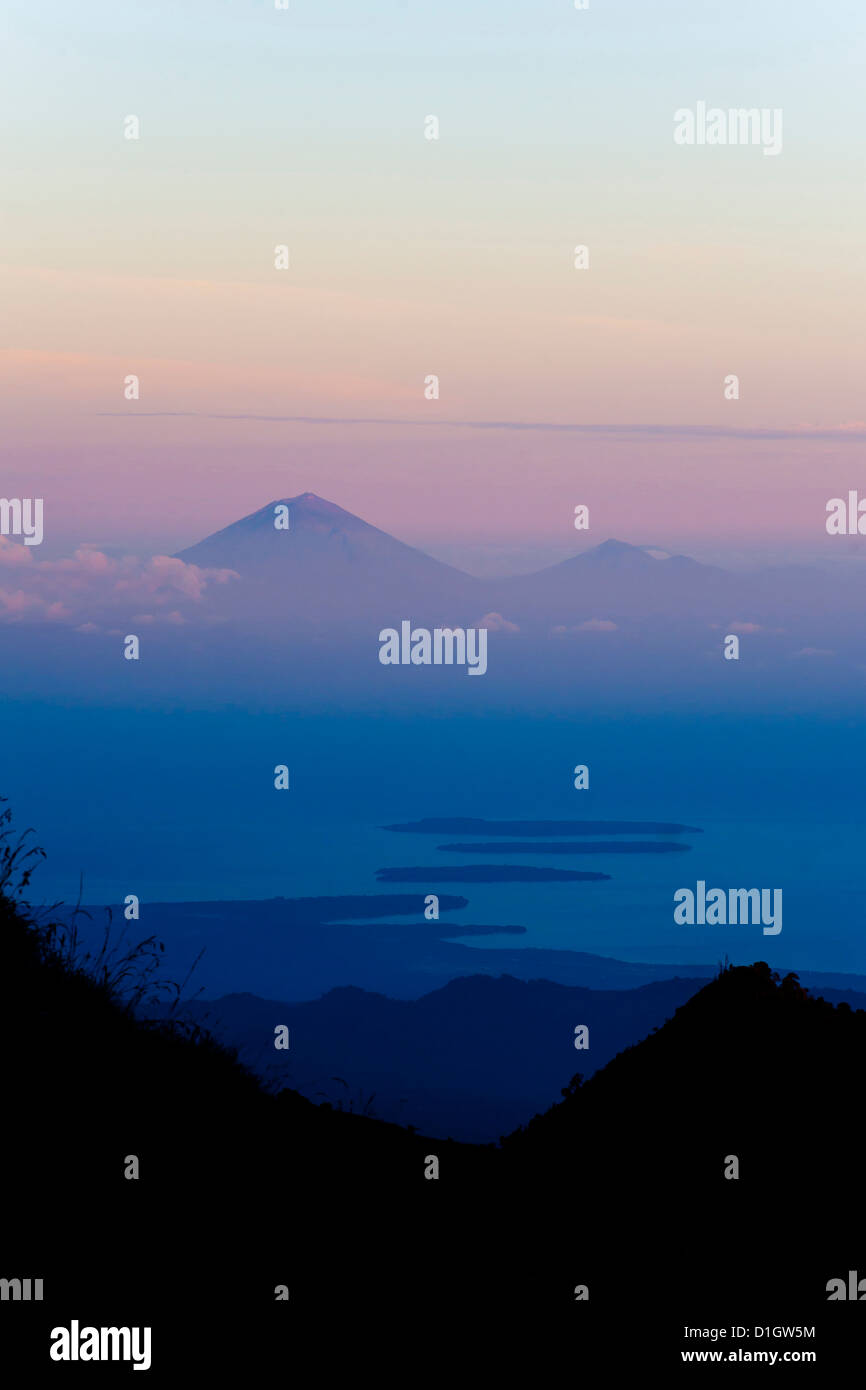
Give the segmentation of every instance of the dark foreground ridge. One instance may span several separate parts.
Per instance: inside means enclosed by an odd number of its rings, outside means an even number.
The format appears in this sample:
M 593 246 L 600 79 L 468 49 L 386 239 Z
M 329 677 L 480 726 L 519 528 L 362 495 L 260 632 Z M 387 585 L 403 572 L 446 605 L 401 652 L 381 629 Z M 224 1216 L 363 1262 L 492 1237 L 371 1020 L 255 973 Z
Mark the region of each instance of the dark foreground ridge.
M 542 1310 L 586 1348 L 596 1329 L 627 1326 L 636 1341 L 663 1334 L 669 1346 L 679 1324 L 718 1325 L 730 1320 L 823 1324 L 827 1280 L 864 1266 L 860 1084 L 866 1058 L 866 1013 L 809 997 L 793 975 L 781 980 L 763 963 L 723 970 L 645 1041 L 621 1053 L 584 1085 L 575 1077 L 557 1104 L 506 1139 L 501 1149 L 420 1137 L 393 1125 L 311 1102 L 288 1088 L 272 1094 L 225 1048 L 191 1024 L 143 1024 L 129 1004 L 130 969 L 82 967 L 70 945 L 16 901 L 0 871 L 3 982 L 3 1274 L 43 1278 L 45 1304 L 2 1309 L 5 1346 L 42 1360 L 49 1327 L 76 1317 L 103 1324 L 152 1323 L 155 1353 L 174 1373 L 212 1351 L 217 1362 L 254 1348 L 257 1366 L 300 1345 L 320 1318 L 333 1328 L 354 1319 L 415 1318 L 428 1328 L 459 1314 L 493 1318 Z M 262 1049 L 271 1048 L 280 1017 L 263 1024 Z M 830 1306 L 838 1329 L 856 1308 Z M 123 1176 L 132 1154 L 139 1160 L 138 1179 Z M 288 1308 L 274 1297 L 281 1284 L 291 1290 Z M 739 1178 L 725 1179 L 733 1155 L 739 1162 Z M 590 1301 L 575 1301 L 575 1289 L 585 1285 Z M 439 1177 L 425 1178 L 435 1156 Z
M 432 1136 L 483 1144 L 494 1143 L 558 1101 L 578 1064 L 585 1079 L 659 1027 L 707 983 L 698 979 L 668 979 L 634 989 L 599 991 L 536 980 L 480 975 L 457 978 L 416 1000 L 393 999 L 352 986 L 331 989 L 318 1000 L 294 1003 L 247 993 L 187 1002 L 182 1013 L 229 1046 L 238 1048 L 241 1060 L 269 1083 L 292 1087 L 308 1097 L 369 1112 Z M 280 1052 L 262 1046 L 278 1017 L 291 1029 L 291 1050 Z M 832 990 L 827 997 L 865 1008 L 866 995 Z M 574 1047 L 576 1018 L 587 1028 L 591 1046 L 577 1053 Z

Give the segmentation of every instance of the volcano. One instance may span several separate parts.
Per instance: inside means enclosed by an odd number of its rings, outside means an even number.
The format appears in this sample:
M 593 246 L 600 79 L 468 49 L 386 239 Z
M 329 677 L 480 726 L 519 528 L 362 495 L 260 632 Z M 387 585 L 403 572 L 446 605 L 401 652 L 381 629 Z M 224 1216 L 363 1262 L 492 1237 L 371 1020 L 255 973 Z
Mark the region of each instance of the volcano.
M 366 627 L 388 626 L 406 615 L 436 623 L 458 625 L 478 616 L 482 587 L 479 581 L 403 543 L 333 503 L 311 492 L 276 500 L 178 554 L 177 558 L 202 567 L 234 570 L 239 580 L 223 588 L 215 600 L 224 615 L 267 621 L 286 619 L 314 627 L 363 622 Z M 276 521 L 288 522 L 286 529 L 277 529 Z

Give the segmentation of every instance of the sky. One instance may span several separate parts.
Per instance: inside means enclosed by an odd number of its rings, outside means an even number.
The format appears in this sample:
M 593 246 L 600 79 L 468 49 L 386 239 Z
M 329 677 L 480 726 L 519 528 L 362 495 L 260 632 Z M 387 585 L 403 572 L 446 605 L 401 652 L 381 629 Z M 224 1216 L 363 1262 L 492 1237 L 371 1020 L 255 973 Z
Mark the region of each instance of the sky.
M 268 0 L 18 1 L 0 14 L 0 119 L 5 163 L 0 208 L 0 498 L 43 497 L 45 539 L 37 554 L 0 536 L 0 608 L 18 628 L 3 650 L 24 657 L 6 700 L 8 791 L 24 823 L 40 824 L 69 895 L 79 868 L 98 865 L 110 822 L 120 837 L 106 874 L 152 873 L 152 892 L 218 894 L 226 885 L 222 798 L 211 793 L 225 747 L 251 779 L 280 759 L 324 758 L 332 735 L 329 720 L 308 743 L 274 721 L 250 753 L 255 724 L 233 713 L 234 741 L 204 725 L 190 754 L 186 727 L 153 725 L 137 743 L 126 705 L 214 701 L 252 699 L 288 704 L 286 669 L 320 693 L 331 672 L 320 652 L 309 676 L 276 622 L 265 677 L 225 643 L 238 685 L 210 667 L 173 612 L 222 577 L 161 560 L 276 499 L 312 491 L 474 574 L 530 570 L 612 537 L 737 567 L 805 559 L 850 565 L 855 595 L 866 538 L 826 535 L 826 500 L 865 486 L 864 15 L 858 0 L 593 0 L 581 11 L 569 0 L 291 0 L 285 12 Z M 807 695 L 827 716 L 833 739 L 811 751 L 814 721 L 795 743 L 782 728 L 771 756 L 795 773 L 773 776 L 764 731 L 730 735 L 718 764 L 750 772 L 730 793 L 738 808 L 766 781 L 768 804 L 846 818 L 858 783 L 841 750 L 859 745 L 850 710 L 862 708 L 861 622 L 852 618 L 851 643 L 799 633 L 796 613 L 784 634 L 745 634 L 741 668 L 723 664 L 717 632 L 673 655 L 639 643 L 627 700 L 654 708 L 702 702 L 713 713 L 690 742 L 639 731 L 624 752 L 601 752 L 590 725 L 550 733 L 556 777 L 586 755 L 610 796 L 633 783 L 645 814 L 687 774 L 708 787 L 705 746 L 720 709 L 753 703 L 798 720 Z M 538 671 L 570 718 L 611 698 L 618 635 L 585 632 Z M 782 111 L 782 149 L 675 144 L 675 113 L 698 105 Z M 137 627 L 167 609 L 166 637 L 147 625 L 141 670 L 123 661 L 103 609 L 121 588 Z M 464 681 L 455 699 L 513 710 L 505 637 L 487 683 Z M 147 789 L 137 813 L 112 818 L 118 759 L 133 757 Z M 213 885 L 182 883 L 191 784 L 209 805 L 188 852 L 215 875 Z M 535 785 L 530 752 L 516 781 L 510 751 L 528 735 L 492 734 L 490 758 L 522 797 Z M 25 699 L 50 687 L 56 704 L 117 703 L 117 720 L 90 713 L 23 712 Z M 358 733 L 350 728 L 325 794 L 339 804 Z M 441 775 L 471 789 L 479 768 L 460 747 Z M 88 818 L 68 814 L 80 797 L 79 762 L 95 780 Z M 359 799 L 380 782 L 377 750 L 354 784 Z M 860 922 L 840 879 L 832 922 Z M 340 666 L 332 699 L 360 705 Z M 261 891 L 252 857 L 234 891 Z M 817 902 L 828 870 L 816 860 L 809 869 Z M 590 531 L 573 530 L 575 505 L 590 507 Z M 139 399 L 123 398 L 127 376 L 139 377 Z M 393 759 L 393 785 L 405 783 L 405 759 Z M 275 247 L 286 245 L 290 268 L 275 269 Z M 575 246 L 588 247 L 588 268 L 575 269 Z M 29 618 L 56 624 L 49 643 Z M 428 376 L 438 377 L 439 398 L 424 398 Z M 724 396 L 729 375 L 739 377 L 738 399 Z M 442 698 L 425 685 L 423 710 Z
M 333 3 L 202 0 L 128 6 L 85 0 L 74 7 L 52 1 L 8 11 L 0 22 L 5 169 L 0 232 L 0 405 L 4 412 L 0 494 L 46 498 L 46 555 L 66 554 L 83 542 L 140 553 L 175 551 L 273 499 L 312 489 L 406 540 L 477 572 L 531 567 L 611 536 L 733 562 L 850 556 L 859 542 L 827 544 L 824 503 L 866 483 L 863 302 L 863 14 L 854 0 L 831 3 L 594 0 L 581 12 L 565 0 Z M 782 109 L 782 152 L 768 157 L 760 146 L 677 146 L 673 112 L 697 105 Z M 591 533 L 574 536 L 575 504 L 590 505 Z M 128 374 L 140 377 L 140 399 L 123 399 Z M 274 269 L 275 246 L 289 247 L 289 270 Z M 739 399 L 724 399 L 727 375 L 739 376 Z M 575 270 L 574 246 L 588 247 L 589 268 Z M 425 378 L 439 377 L 439 399 L 424 399 Z M 123 138 L 130 114 L 141 123 L 138 140 Z M 439 139 L 424 138 L 429 116 L 439 119 Z

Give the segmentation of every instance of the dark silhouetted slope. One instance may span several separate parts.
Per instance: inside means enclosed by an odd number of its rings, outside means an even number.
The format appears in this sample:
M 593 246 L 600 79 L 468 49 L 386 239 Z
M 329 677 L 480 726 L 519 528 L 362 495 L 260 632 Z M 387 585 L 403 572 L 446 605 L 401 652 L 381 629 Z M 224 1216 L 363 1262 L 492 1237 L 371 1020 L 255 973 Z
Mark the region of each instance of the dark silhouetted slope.
M 522 981 L 508 976 L 459 978 L 415 1001 L 397 1000 L 351 987 L 331 990 L 319 1000 L 303 1003 L 276 1002 L 245 994 L 189 1004 L 183 1012 L 235 1048 L 251 1068 L 308 1096 L 346 1102 L 375 1094 L 374 1111 L 385 1119 L 414 1124 L 420 1131 L 472 1142 L 494 1142 L 554 1102 L 580 1062 L 588 1072 L 603 1066 L 619 1051 L 648 1034 L 703 985 L 699 980 L 672 980 L 631 990 L 605 992 L 562 986 L 544 980 Z M 291 1051 L 275 1055 L 272 1045 L 274 1023 L 281 1019 L 291 1028 Z M 575 1025 L 590 1026 L 590 1051 L 577 1052 L 574 1047 Z
M 859 1267 L 863 1242 L 860 1088 L 866 1055 L 866 1013 L 807 997 L 793 976 L 779 982 L 764 964 L 727 970 L 684 1003 L 658 1031 L 624 1052 L 495 1150 L 422 1138 L 381 1122 L 314 1105 L 290 1089 L 270 1095 L 230 1052 L 196 1031 L 143 1025 L 113 988 L 72 967 L 21 909 L 0 893 L 2 976 L 4 1273 L 45 1278 L 49 1298 L 33 1319 L 4 1317 L 4 1354 L 44 1346 L 45 1327 L 77 1317 L 118 1324 L 153 1322 L 163 1366 L 198 1366 L 238 1353 L 286 1358 L 287 1321 L 273 1302 L 276 1284 L 290 1286 L 293 1336 L 319 1319 L 344 1327 L 354 1317 L 436 1319 L 440 1329 L 464 1311 L 475 1319 L 536 1309 L 575 1331 L 574 1287 L 587 1283 L 594 1320 L 578 1322 L 581 1356 L 592 1329 L 607 1324 L 658 1336 L 663 1320 L 723 1324 L 736 1318 L 821 1324 L 827 1279 Z M 516 1066 L 529 1021 L 518 1016 L 519 982 L 461 981 L 453 985 L 449 1006 L 459 1013 L 461 991 L 472 995 L 463 1020 L 465 1047 L 489 1028 Z M 343 997 L 360 1034 L 371 1026 L 364 999 Z M 434 1000 L 427 1032 L 431 1051 L 441 1044 L 439 1002 Z M 722 1176 L 729 1155 L 740 1159 L 738 1181 Z M 141 1163 L 138 1181 L 123 1176 L 131 1154 Z M 423 1177 L 433 1155 L 439 1162 L 438 1180 Z M 829 1365 L 834 1343 L 822 1344 Z

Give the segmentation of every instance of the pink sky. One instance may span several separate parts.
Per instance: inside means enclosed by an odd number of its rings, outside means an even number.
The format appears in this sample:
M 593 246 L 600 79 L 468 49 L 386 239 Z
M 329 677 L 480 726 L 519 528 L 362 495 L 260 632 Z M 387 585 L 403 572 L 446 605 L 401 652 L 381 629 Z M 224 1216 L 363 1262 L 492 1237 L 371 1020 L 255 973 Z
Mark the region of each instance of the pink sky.
M 654 8 L 633 0 L 578 12 L 565 1 L 542 11 L 504 0 L 493 23 L 482 6 L 442 0 L 432 37 L 424 6 L 296 6 L 284 14 L 194 0 L 139 9 L 86 0 L 71 31 L 38 6 L 20 8 L 9 33 L 7 99 L 19 122 L 5 190 L 0 339 L 0 495 L 45 497 L 46 555 L 69 554 L 83 542 L 145 554 L 178 549 L 278 497 L 313 490 L 399 536 L 471 568 L 528 567 L 611 536 L 725 560 L 850 555 L 859 542 L 826 544 L 825 501 L 864 487 L 863 181 L 857 176 L 862 118 L 854 21 L 822 15 L 820 72 L 814 67 L 815 9 L 804 4 L 708 7 L 697 22 L 689 0 Z M 673 112 L 704 98 L 722 105 L 784 108 L 785 150 L 769 160 L 759 148 L 680 148 L 673 140 Z M 455 421 L 601 426 L 598 431 L 456 429 Z M 571 525 L 575 503 L 590 505 L 591 531 L 577 536 Z M 310 426 L 255 416 L 371 421 Z M 441 116 L 441 139 L 425 139 L 426 113 Z M 127 375 L 140 377 L 140 400 L 123 400 Z M 289 270 L 275 269 L 274 246 L 289 246 Z M 140 139 L 124 138 L 129 111 L 140 117 Z M 424 380 L 439 377 L 439 400 L 424 399 Z M 575 246 L 589 247 L 589 268 L 575 269 Z M 739 399 L 724 398 L 729 375 L 739 377 Z
M 45 538 L 40 558 L 71 553 L 81 542 L 142 555 L 175 551 L 279 497 L 314 491 L 397 536 L 476 572 L 532 568 L 612 536 L 639 544 L 654 544 L 726 563 L 770 561 L 793 557 L 838 559 L 860 549 L 861 541 L 826 536 L 825 501 L 856 486 L 863 474 L 858 436 L 764 439 L 665 434 L 464 428 L 405 424 L 302 425 L 288 422 L 190 417 L 102 417 L 80 413 L 67 418 L 68 440 L 4 444 L 0 450 L 5 495 L 45 497 Z M 574 506 L 580 502 L 590 507 L 590 531 L 573 530 Z

